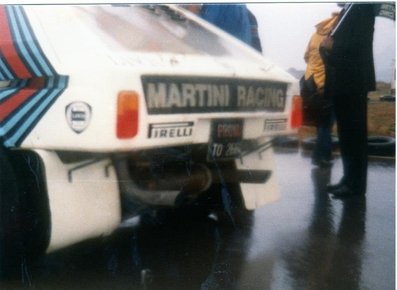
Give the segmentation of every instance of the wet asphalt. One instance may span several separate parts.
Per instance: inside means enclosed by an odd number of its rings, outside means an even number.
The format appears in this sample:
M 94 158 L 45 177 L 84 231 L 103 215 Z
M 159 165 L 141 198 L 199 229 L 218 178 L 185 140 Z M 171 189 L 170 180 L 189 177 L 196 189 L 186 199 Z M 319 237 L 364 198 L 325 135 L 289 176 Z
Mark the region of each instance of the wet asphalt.
M 308 153 L 292 149 L 276 153 L 276 161 L 282 197 L 279 201 L 256 210 L 252 218 L 243 227 L 233 229 L 222 227 L 214 219 L 197 217 L 187 212 L 180 211 L 133 220 L 131 225 L 117 230 L 112 236 L 85 242 L 49 255 L 39 265 L 22 267 L 20 279 L 0 283 L 0 289 L 157 289 L 161 290 L 222 289 L 357 289 L 382 290 L 395 289 L 395 159 L 370 158 L 367 195 L 344 200 L 334 199 L 325 192 L 325 185 L 330 182 L 338 182 L 341 176 L 341 159 L 336 155 L 333 167 L 326 169 L 312 167 Z

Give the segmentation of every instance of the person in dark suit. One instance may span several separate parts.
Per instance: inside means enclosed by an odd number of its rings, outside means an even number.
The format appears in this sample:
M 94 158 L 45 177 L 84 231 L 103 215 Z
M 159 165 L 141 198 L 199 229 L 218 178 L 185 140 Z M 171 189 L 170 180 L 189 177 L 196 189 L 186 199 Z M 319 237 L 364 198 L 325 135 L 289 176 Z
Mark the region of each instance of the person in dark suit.
M 367 93 L 376 89 L 373 55 L 373 38 L 376 6 L 372 4 L 346 4 L 341 13 L 341 17 L 331 37 L 324 42 L 322 49 L 326 59 L 326 70 L 325 95 L 333 101 L 337 123 L 339 140 L 343 166 L 343 176 L 338 184 L 328 185 L 327 190 L 336 197 L 344 197 L 354 195 L 365 194 L 367 181 Z

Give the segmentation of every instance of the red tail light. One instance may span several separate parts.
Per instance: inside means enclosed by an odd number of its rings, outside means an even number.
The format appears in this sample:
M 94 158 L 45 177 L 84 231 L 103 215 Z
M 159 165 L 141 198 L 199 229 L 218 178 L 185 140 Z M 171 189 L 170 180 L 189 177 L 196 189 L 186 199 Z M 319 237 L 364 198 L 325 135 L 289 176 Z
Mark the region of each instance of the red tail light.
M 118 93 L 117 114 L 117 123 L 116 132 L 117 138 L 122 139 L 132 138 L 137 135 L 138 131 L 139 103 L 139 95 L 134 91 L 122 91 Z
M 301 96 L 296 95 L 294 96 L 293 97 L 292 103 L 291 118 L 291 128 L 296 129 L 300 128 L 302 126 L 303 120 L 302 112 L 303 112 L 302 100 Z

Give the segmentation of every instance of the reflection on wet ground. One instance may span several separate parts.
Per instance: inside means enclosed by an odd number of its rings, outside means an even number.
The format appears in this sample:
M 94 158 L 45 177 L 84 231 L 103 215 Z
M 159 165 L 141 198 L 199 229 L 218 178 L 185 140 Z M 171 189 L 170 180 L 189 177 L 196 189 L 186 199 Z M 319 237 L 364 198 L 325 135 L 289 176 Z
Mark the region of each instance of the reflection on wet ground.
M 343 200 L 334 199 L 325 192 L 325 184 L 338 182 L 341 176 L 341 160 L 337 159 L 332 169 L 309 168 L 310 159 L 297 155 L 278 154 L 277 158 L 278 172 L 284 172 L 280 177 L 282 194 L 282 201 L 257 210 L 256 214 L 251 246 L 244 273 L 240 278 L 239 289 L 394 289 L 395 281 L 395 266 L 394 262 L 395 242 L 395 171 L 394 160 L 374 160 L 370 161 L 368 191 L 366 197 L 359 197 Z M 257 288 L 256 285 L 264 285 L 264 288 Z M 267 265 L 261 272 L 261 265 Z
M 320 169 L 311 167 L 309 158 L 295 153 L 277 153 L 276 158 L 282 196 L 280 201 L 256 210 L 252 219 L 243 227 L 232 230 L 221 226 L 212 218 L 199 218 L 191 212 L 169 212 L 142 218 L 138 225 L 121 229 L 110 237 L 87 242 L 50 255 L 37 267 L 24 269 L 21 280 L 0 284 L 0 289 L 169 289 L 372 289 L 395 289 L 395 168 L 394 161 L 383 160 L 370 162 L 367 196 L 343 200 L 332 199 L 325 191 L 325 184 L 339 181 L 341 170 L 341 159 L 336 159 L 332 169 Z

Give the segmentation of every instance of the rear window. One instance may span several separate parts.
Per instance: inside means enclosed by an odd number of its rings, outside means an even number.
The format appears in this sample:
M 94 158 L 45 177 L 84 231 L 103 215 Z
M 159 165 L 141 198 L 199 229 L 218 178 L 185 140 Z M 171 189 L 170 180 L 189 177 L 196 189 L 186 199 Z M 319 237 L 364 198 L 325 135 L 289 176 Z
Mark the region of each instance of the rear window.
M 168 53 L 187 54 L 208 55 L 220 57 L 233 57 L 253 61 L 257 61 L 257 59 L 243 49 L 231 42 L 206 29 L 198 23 L 185 17 L 176 11 L 161 5 L 144 5 L 140 6 L 136 5 L 124 6 L 77 6 L 76 8 L 80 11 L 79 15 L 85 15 L 79 20 L 89 25 L 95 25 L 96 36 L 102 39 L 114 51 L 164 52 Z

